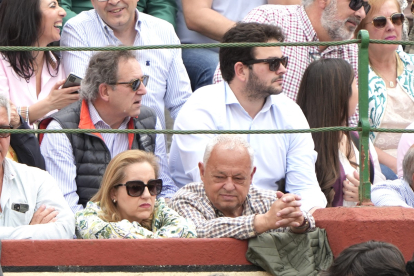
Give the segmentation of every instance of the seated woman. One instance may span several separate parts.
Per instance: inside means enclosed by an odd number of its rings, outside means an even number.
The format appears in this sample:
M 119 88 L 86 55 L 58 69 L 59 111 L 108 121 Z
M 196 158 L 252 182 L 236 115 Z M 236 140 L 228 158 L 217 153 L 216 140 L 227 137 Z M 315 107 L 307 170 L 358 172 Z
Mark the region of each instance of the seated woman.
M 358 93 L 353 69 L 349 63 L 341 59 L 322 59 L 311 63 L 304 73 L 298 93 L 297 101 L 309 123 L 311 128 L 342 126 L 348 126 L 348 118 L 355 113 L 358 100 Z M 343 206 L 354 206 L 358 201 L 358 175 L 359 153 L 357 144 L 359 140 L 357 132 L 334 131 L 312 133 L 318 155 L 315 166 L 317 178 L 321 188 L 327 198 L 328 207 Z M 375 183 L 385 180 L 380 169 L 376 152 L 372 145 L 371 150 L 371 182 Z
M 157 195 L 161 193 L 162 187 L 162 179 L 157 179 L 159 170 L 158 163 L 154 154 L 138 150 L 129 150 L 119 154 L 112 159 L 107 168 L 103 177 L 100 189 L 87 205 L 85 209 L 76 214 L 76 234 L 78 238 L 89 239 L 106 239 L 115 238 L 132 239 L 155 238 L 196 238 L 196 231 L 193 222 L 182 217 L 172 209 L 168 208 L 163 198 L 156 199 Z
M 18 112 L 26 122 L 32 123 L 54 110 L 62 108 L 79 99 L 78 94 L 71 94 L 78 90 L 80 86 L 63 89 L 58 89 L 64 82 L 65 75 L 58 56 L 50 51 L 2 51 L 0 58 L 0 93 L 5 94 L 16 107 Z M 0 46 L 35 46 L 44 47 L 53 42 L 60 40 L 60 29 L 65 12 L 58 4 L 57 0 L 3 0 L 0 6 Z
M 404 53 L 398 44 L 376 44 L 370 43 L 369 48 L 369 118 L 371 127 L 380 128 L 397 128 L 404 129 L 414 121 L 414 56 Z M 366 16 L 361 22 L 355 32 L 356 34 L 362 29 L 366 29 L 369 33 L 370 39 L 391 40 L 401 40 L 404 19 L 399 0 L 370 0 L 371 9 Z M 371 139 L 377 149 L 379 160 L 382 165 L 383 172 L 388 179 L 395 179 L 397 171 L 397 147 L 402 133 L 382 133 L 371 132 Z

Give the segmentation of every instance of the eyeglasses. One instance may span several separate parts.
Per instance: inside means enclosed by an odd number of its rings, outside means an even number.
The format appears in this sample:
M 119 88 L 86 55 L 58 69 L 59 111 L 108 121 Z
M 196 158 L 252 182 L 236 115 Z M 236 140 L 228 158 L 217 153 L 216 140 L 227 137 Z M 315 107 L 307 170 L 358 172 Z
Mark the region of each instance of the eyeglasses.
M 397 26 L 399 26 L 403 24 L 405 16 L 401 13 L 395 13 L 390 16 L 391 17 L 379 16 L 375 17 L 372 22 L 370 22 L 368 23 L 373 23 L 374 27 L 378 29 L 381 29 L 385 27 L 387 23 L 387 19 L 390 19 L 393 24 Z
M 161 193 L 162 189 L 163 183 L 162 179 L 151 179 L 153 180 L 149 180 L 147 184 L 140 180 L 137 180 L 129 181 L 124 184 L 118 184 L 114 186 L 116 188 L 120 186 L 126 186 L 127 194 L 132 197 L 138 197 L 142 195 L 145 189 L 145 187 L 147 187 L 151 196 L 158 195 Z
M 142 78 L 135 79 L 129 82 L 125 82 L 109 83 L 107 84 L 112 85 L 127 84 L 131 87 L 133 91 L 137 91 L 141 84 L 142 82 L 145 87 L 147 85 L 149 78 L 148 74 L 141 77 Z
M 4 132 L 0 133 L 0 138 L 6 138 L 10 136 L 10 132 Z M 10 125 L 0 125 L 0 129 L 12 129 L 14 128 Z
M 364 7 L 365 14 L 369 14 L 368 13 L 371 7 L 369 3 L 365 1 L 361 0 L 351 0 L 349 4 L 349 6 L 352 10 L 357 11 L 362 7 Z
M 281 63 L 286 69 L 288 62 L 288 57 L 280 57 L 282 58 L 263 59 L 257 59 L 251 60 L 244 62 L 243 63 L 247 65 L 250 65 L 258 63 L 268 63 L 269 65 L 269 70 L 272 71 L 277 71 L 279 68 Z

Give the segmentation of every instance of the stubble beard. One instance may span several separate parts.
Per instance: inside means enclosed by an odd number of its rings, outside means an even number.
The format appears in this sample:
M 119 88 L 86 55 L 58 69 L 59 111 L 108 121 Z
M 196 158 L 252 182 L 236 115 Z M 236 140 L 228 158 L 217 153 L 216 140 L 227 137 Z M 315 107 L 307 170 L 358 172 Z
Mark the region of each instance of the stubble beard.
M 282 91 L 282 87 L 274 87 L 270 85 L 267 85 L 258 78 L 256 74 L 254 74 L 252 70 L 250 70 L 249 77 L 249 79 L 246 85 L 245 89 L 245 93 L 250 101 L 256 101 L 254 100 L 264 99 L 272 95 L 277 95 L 281 93 Z M 283 79 L 283 75 L 279 75 L 281 76 L 276 77 L 271 80 L 272 83 L 277 81 Z

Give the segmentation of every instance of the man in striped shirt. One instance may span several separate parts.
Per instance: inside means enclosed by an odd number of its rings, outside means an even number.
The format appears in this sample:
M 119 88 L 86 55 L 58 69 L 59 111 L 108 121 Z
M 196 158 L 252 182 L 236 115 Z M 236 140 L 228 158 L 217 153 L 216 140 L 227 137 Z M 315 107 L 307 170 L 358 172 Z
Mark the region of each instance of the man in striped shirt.
M 91 0 L 94 9 L 82 12 L 68 21 L 63 28 L 61 38 L 61 46 L 80 47 L 102 47 L 110 45 L 117 46 L 123 45 L 129 46 L 181 44 L 172 25 L 166 21 L 138 11 L 136 7 L 138 0 Z M 148 92 L 142 103 L 155 110 L 162 127 L 165 128 L 165 109 L 169 110 L 171 117 L 175 119 L 179 111 L 192 92 L 189 79 L 181 57 L 181 49 L 156 49 L 136 51 L 135 54 L 144 74 L 152 77 L 146 88 Z M 83 79 L 90 59 L 94 51 L 63 51 L 62 56 L 62 63 L 67 74 L 73 73 Z
M 252 179 L 257 167 L 253 166 L 254 154 L 252 147 L 242 136 L 234 135 L 219 135 L 209 141 L 204 154 L 203 163 L 199 163 L 200 174 L 202 182 L 193 182 L 182 187 L 171 199 L 171 207 L 181 215 L 192 220 L 196 224 L 198 238 L 216 238 L 227 237 L 239 239 L 247 239 L 268 231 L 283 232 L 289 228 L 296 233 L 302 233 L 314 228 L 314 220 L 310 214 L 300 211 L 301 201 L 297 195 L 265 190 L 260 190 L 251 186 Z
M 388 180 L 383 183 L 373 185 L 371 193 L 371 199 L 375 206 L 398 206 L 405 207 L 414 208 L 414 191 L 413 193 L 414 185 L 414 145 L 407 152 L 404 158 L 403 163 L 403 178 L 395 180 Z
M 40 123 L 39 128 L 56 129 L 98 129 L 97 133 L 87 133 L 81 134 L 69 133 L 47 134 L 38 136 L 41 143 L 41 152 L 44 157 L 47 171 L 55 178 L 66 200 L 74 213 L 83 209 L 91 197 L 98 191 L 102 177 L 110 160 L 118 154 L 129 149 L 138 149 L 152 152 L 158 157 L 160 165 L 160 177 L 163 181 L 163 190 L 160 196 L 169 198 L 177 189 L 171 178 L 168 170 L 164 138 L 162 134 L 106 133 L 99 133 L 99 129 L 161 129 L 161 125 L 154 111 L 150 108 L 142 105 L 142 99 L 147 96 L 146 85 L 152 81 L 151 76 L 144 75 L 134 54 L 130 51 L 99 52 L 93 55 L 79 92 L 82 100 L 72 104 L 51 115 Z

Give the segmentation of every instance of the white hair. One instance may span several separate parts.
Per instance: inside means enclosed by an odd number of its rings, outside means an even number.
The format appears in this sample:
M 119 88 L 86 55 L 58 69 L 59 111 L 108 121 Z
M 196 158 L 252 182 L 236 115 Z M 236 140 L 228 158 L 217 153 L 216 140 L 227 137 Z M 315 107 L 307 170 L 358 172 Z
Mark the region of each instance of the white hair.
M 238 147 L 242 147 L 246 149 L 249 154 L 251 163 L 251 170 L 253 170 L 254 166 L 253 167 L 254 161 L 254 150 L 244 137 L 240 135 L 228 134 L 222 134 L 217 136 L 216 136 L 209 141 L 206 147 L 203 159 L 204 166 L 206 166 L 211 154 L 211 153 L 216 146 L 223 146 L 224 149 L 228 149 L 230 150 L 234 149 Z
M 9 99 L 2 93 L 0 93 L 0 107 L 4 107 L 6 110 L 8 118 L 8 122 L 10 123 L 11 117 L 11 111 Z

